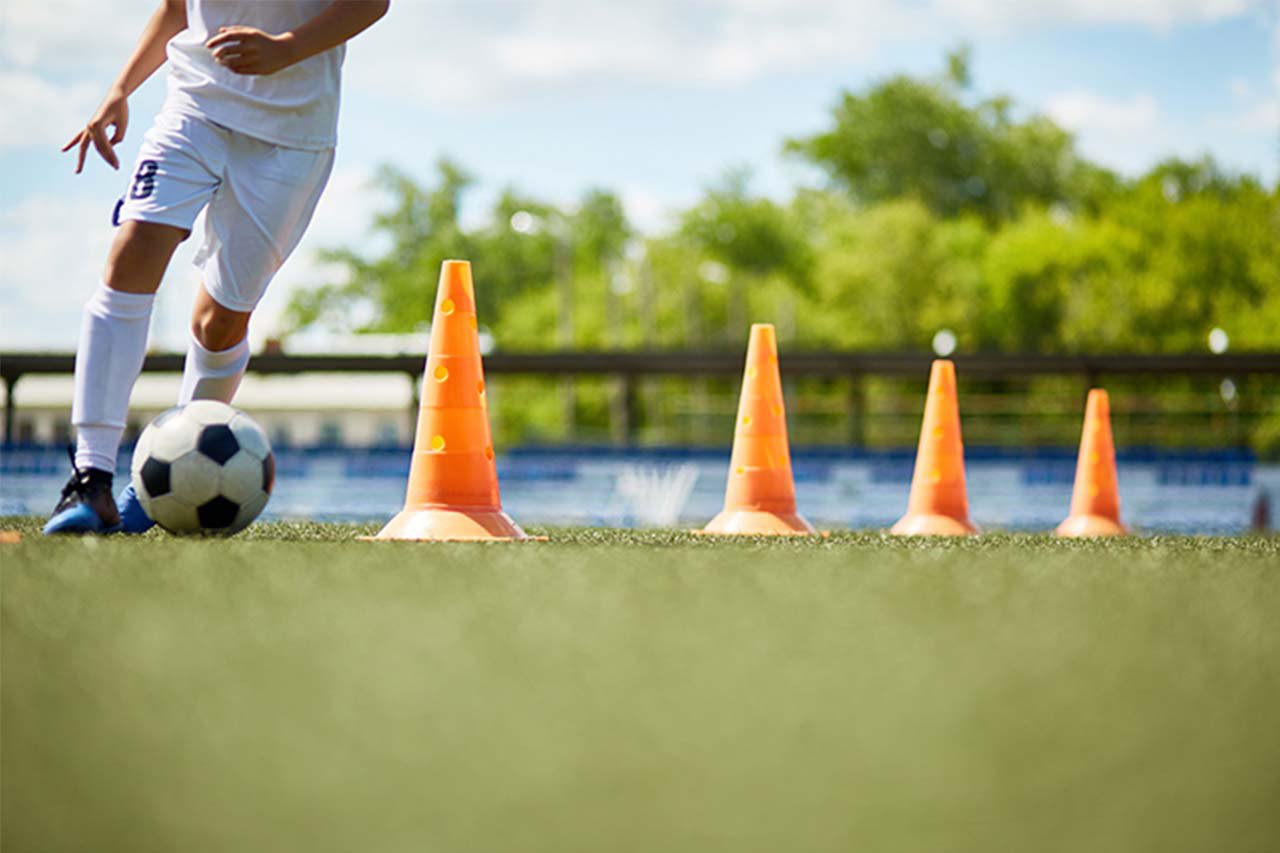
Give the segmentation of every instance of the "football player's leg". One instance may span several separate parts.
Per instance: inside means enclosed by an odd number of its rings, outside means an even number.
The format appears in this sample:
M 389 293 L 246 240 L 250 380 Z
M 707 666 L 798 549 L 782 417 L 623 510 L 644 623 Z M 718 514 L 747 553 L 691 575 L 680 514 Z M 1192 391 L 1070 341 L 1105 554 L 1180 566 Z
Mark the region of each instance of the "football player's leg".
M 332 166 L 333 152 L 287 149 L 239 136 L 233 141 L 228 160 L 228 179 L 211 200 L 205 223 L 205 243 L 198 257 L 205 275 L 195 303 L 180 403 L 196 399 L 213 399 L 231 403 L 249 362 L 248 328 L 251 315 L 273 277 L 300 240 L 310 220 Z
M 112 246 L 100 286 L 86 305 L 77 355 L 72 420 L 78 434 L 72 474 L 45 532 L 108 532 L 120 527 L 119 508 L 111 496 L 111 485 L 131 392 L 145 357 L 150 318 L 156 292 L 178 244 L 188 236 L 193 221 L 219 184 L 217 163 L 223 155 L 224 134 L 211 125 L 162 113 L 145 138 L 126 193 L 116 211 L 120 227 Z
M 179 405 L 184 405 L 194 399 L 211 399 L 226 403 L 232 401 L 247 367 L 250 355 L 247 334 L 251 312 L 231 310 L 216 302 L 202 284 L 197 293 L 192 318 L 190 338 L 185 363 Z
M 155 293 L 173 252 L 187 232 L 172 226 L 130 221 L 123 224 L 113 244 L 102 281 L 85 306 L 76 361 L 72 420 L 77 436 L 72 475 L 46 528 L 46 533 L 79 532 L 110 532 L 119 526 L 119 518 L 111 487 L 118 449 L 127 416 L 129 397 L 144 360 Z

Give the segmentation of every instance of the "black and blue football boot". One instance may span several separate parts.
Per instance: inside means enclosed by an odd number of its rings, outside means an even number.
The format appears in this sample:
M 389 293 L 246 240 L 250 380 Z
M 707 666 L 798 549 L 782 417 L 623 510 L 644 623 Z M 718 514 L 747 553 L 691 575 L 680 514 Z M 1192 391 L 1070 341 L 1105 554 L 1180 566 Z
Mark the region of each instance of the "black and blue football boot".
M 120 532 L 124 534 L 142 534 L 154 527 L 155 523 L 147 514 L 141 504 L 134 486 L 131 482 L 120 495 L 117 501 L 117 508 L 121 522 Z
M 121 520 L 112 491 L 113 473 L 91 468 L 81 470 L 76 466 L 72 450 L 72 475 L 62 491 L 60 499 L 43 531 L 45 535 L 66 534 L 105 534 L 118 532 L 121 527 Z

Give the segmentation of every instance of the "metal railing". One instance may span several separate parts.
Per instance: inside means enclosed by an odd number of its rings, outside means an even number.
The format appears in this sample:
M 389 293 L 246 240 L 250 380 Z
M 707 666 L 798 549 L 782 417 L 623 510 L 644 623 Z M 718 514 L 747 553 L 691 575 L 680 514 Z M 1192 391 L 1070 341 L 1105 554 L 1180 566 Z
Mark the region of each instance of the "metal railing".
M 1099 384 L 1105 376 L 1211 377 L 1280 376 L 1279 351 L 1220 354 L 1145 355 L 1133 354 L 1071 355 L 976 354 L 954 356 L 958 371 L 967 378 L 992 380 L 1046 376 L 1080 377 L 1083 389 Z M 630 437 L 639 421 L 637 381 L 647 377 L 732 377 L 742 373 L 742 352 L 720 351 L 586 351 L 498 352 L 483 357 L 486 374 L 558 377 L 614 377 L 621 382 L 620 432 Z M 857 412 L 861 384 L 866 378 L 925 378 L 933 356 L 925 354 L 825 351 L 788 351 L 780 361 L 784 377 L 818 377 L 851 379 L 851 408 Z M 264 353 L 252 357 L 248 370 L 261 375 L 294 375 L 314 372 L 405 374 L 412 382 L 416 414 L 416 394 L 426 360 L 420 355 L 328 355 Z M 4 442 L 12 442 L 17 409 L 15 390 L 22 377 L 37 375 L 65 375 L 74 372 L 73 353 L 0 353 L 0 378 L 5 384 Z M 184 358 L 180 353 L 149 354 L 143 372 L 181 372 Z M 856 445 L 859 429 L 855 426 L 853 440 Z

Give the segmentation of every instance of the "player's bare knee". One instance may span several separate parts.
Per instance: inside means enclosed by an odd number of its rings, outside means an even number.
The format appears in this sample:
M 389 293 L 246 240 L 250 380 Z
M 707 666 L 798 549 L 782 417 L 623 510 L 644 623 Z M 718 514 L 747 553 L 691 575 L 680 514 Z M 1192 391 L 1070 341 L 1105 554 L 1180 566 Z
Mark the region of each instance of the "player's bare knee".
M 214 303 L 209 303 L 198 308 L 192 321 L 192 335 L 205 349 L 216 352 L 227 350 L 239 344 L 247 336 L 249 317 L 248 313 L 232 311 Z

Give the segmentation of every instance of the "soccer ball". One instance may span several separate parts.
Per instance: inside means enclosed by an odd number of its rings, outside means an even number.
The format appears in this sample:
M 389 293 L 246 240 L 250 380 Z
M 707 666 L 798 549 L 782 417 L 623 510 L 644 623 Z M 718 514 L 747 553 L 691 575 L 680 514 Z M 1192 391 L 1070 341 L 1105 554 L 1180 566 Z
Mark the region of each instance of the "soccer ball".
M 143 432 L 136 446 L 131 467 L 132 483 L 144 510 L 157 524 L 173 534 L 231 535 L 247 527 L 265 508 L 274 484 L 274 458 L 264 431 L 248 416 L 223 402 L 200 400 L 161 413 Z

